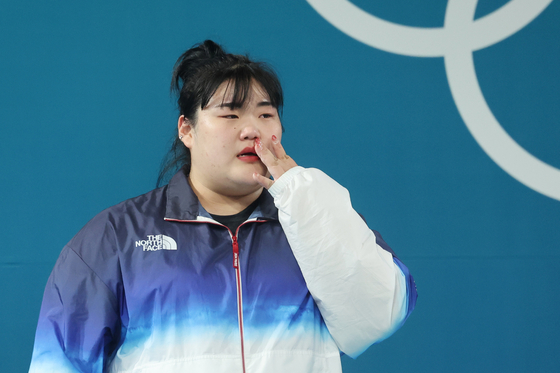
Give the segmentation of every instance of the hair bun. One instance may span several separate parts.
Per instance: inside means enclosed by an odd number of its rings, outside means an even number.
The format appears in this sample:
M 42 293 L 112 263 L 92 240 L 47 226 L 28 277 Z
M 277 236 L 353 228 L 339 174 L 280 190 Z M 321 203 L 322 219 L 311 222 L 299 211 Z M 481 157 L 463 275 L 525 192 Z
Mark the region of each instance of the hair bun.
M 208 39 L 201 43 L 199 45 L 200 48 L 204 49 L 209 59 L 210 58 L 222 58 L 226 56 L 226 54 L 222 47 L 218 44 L 213 41 Z
M 172 93 L 179 94 L 184 83 L 190 80 L 191 77 L 203 67 L 215 62 L 211 60 L 219 61 L 226 57 L 226 53 L 220 45 L 211 40 L 205 40 L 204 42 L 196 44 L 180 56 L 174 65 L 171 83 L 171 89 Z

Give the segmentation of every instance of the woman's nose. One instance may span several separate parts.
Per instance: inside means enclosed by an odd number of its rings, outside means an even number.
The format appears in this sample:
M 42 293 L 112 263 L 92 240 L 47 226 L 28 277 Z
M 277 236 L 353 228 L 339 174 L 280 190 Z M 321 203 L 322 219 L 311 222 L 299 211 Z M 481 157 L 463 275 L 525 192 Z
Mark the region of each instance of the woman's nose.
M 254 119 L 252 120 L 246 120 L 243 126 L 240 136 L 242 140 L 251 140 L 260 137 L 260 132 L 258 126 Z

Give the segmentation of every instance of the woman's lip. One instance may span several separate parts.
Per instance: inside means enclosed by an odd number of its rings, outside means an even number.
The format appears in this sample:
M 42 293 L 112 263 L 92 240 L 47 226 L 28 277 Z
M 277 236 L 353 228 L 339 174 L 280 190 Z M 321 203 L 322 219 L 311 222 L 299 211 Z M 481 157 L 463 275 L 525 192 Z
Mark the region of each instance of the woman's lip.
M 257 162 L 261 160 L 260 159 L 256 153 L 254 145 L 253 147 L 248 147 L 244 148 L 241 152 L 238 153 L 237 158 L 242 161 L 249 163 Z
M 238 153 L 238 157 L 244 154 L 252 153 L 256 155 L 255 147 L 247 147 L 242 150 L 242 151 Z
M 260 158 L 256 155 L 238 155 L 237 158 L 242 161 L 245 162 L 251 163 L 260 161 Z

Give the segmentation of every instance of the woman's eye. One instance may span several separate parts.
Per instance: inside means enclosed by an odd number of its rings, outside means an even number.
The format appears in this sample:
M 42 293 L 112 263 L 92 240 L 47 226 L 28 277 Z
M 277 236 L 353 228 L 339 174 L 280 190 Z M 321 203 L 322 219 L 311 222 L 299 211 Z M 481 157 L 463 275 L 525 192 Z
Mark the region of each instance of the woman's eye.
M 223 116 L 223 118 L 230 119 L 237 119 L 238 117 L 238 116 L 234 114 L 229 114 L 231 115 L 227 115 Z
M 271 118 L 274 116 L 271 114 L 266 113 L 261 115 L 263 118 Z

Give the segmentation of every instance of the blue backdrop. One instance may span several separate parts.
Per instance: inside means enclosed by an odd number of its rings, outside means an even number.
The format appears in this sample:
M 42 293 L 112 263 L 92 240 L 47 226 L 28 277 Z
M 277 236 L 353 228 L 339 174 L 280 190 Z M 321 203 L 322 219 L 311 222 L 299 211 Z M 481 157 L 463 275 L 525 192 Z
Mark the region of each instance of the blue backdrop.
M 403 329 L 354 360 L 343 358 L 344 372 L 548 372 L 560 370 L 559 272 L 560 268 L 560 125 L 560 71 L 560 2 L 548 0 L 492 0 L 294 1 L 115 1 L 11 0 L 0 4 L 0 79 L 1 233 L 6 239 L 1 247 L 0 372 L 27 371 L 44 284 L 63 245 L 95 214 L 109 206 L 154 188 L 159 165 L 176 131 L 177 114 L 168 93 L 172 64 L 185 49 L 209 37 L 225 45 L 228 50 L 271 62 L 279 73 L 286 92 L 284 148 L 300 165 L 320 168 L 350 190 L 354 206 L 397 252 L 415 276 L 420 296 L 417 308 Z

